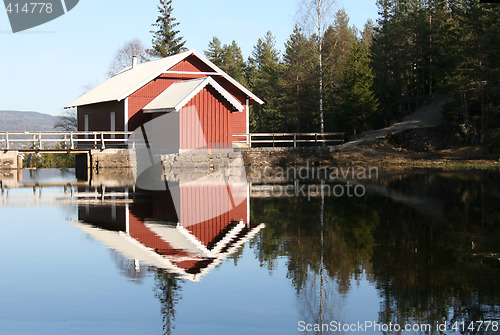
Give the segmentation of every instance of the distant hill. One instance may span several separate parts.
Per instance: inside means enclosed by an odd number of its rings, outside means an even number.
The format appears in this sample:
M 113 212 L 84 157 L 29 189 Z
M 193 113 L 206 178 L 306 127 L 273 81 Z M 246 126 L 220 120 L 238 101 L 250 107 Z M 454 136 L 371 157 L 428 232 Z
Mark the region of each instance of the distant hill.
M 54 126 L 57 121 L 57 117 L 48 114 L 44 114 L 36 112 L 7 111 L 0 110 L 0 131 L 54 131 Z

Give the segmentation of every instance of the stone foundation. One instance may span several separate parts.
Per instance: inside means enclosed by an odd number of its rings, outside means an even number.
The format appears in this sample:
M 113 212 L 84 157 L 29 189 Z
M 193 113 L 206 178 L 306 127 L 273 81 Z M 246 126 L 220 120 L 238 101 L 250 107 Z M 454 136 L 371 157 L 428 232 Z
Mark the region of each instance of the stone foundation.
M 211 168 L 215 169 L 228 168 L 242 166 L 244 163 L 242 153 L 237 149 L 219 150 L 210 151 L 206 150 L 190 150 L 182 153 L 176 154 L 162 155 L 161 158 L 164 170 L 187 169 L 207 169 Z
M 107 149 L 103 150 L 91 150 L 91 166 L 92 170 L 109 169 L 128 169 L 136 167 L 136 155 L 135 150 L 131 149 Z
M 222 181 L 226 178 L 233 179 L 237 179 L 245 176 L 244 160 L 240 151 L 231 149 L 225 150 L 220 149 L 211 151 L 203 150 L 192 150 L 177 154 L 161 155 L 162 167 L 165 180 L 176 182 L 187 182 L 204 178 L 208 181 Z
M 334 153 L 340 150 L 341 146 L 333 147 L 311 147 L 289 148 L 250 148 L 220 149 L 208 151 L 206 150 L 191 150 L 175 154 L 161 155 L 161 159 L 162 169 L 167 173 L 172 170 L 175 175 L 181 170 L 212 170 L 224 169 L 228 170 L 236 168 L 237 170 L 242 166 L 265 166 L 316 165 L 320 165 L 326 161 L 331 161 Z M 93 171 L 98 171 L 104 169 L 137 169 L 137 158 L 135 150 L 131 149 L 107 149 L 103 150 L 92 150 L 90 162 Z
M 320 165 L 325 161 L 331 160 L 333 154 L 341 149 L 341 146 L 320 146 L 318 147 L 281 148 L 242 148 L 241 151 L 244 158 L 244 162 L 246 166 L 279 166 L 302 165 Z
M 20 160 L 18 151 L 0 151 L 0 170 L 12 170 L 23 167 L 22 166 L 22 165 L 20 167 L 19 162 Z M 21 163 L 22 164 L 22 160 Z

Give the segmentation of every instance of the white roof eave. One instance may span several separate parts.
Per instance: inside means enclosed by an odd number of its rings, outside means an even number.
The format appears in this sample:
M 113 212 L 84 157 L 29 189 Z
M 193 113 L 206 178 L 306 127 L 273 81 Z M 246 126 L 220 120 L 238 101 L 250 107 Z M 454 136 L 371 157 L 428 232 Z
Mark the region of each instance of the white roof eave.
M 212 68 L 217 72 L 220 74 L 227 80 L 243 92 L 249 97 L 259 104 L 264 104 L 264 101 L 263 101 L 250 91 L 234 79 L 228 75 L 221 69 L 209 60 L 207 59 L 195 50 L 191 50 L 192 54 L 194 54 L 195 55 L 207 65 Z
M 170 57 L 175 57 L 164 66 L 155 70 L 148 76 L 143 79 L 141 79 L 139 83 L 130 88 L 127 88 L 120 92 L 111 93 L 109 97 L 102 97 L 108 95 L 98 91 L 99 87 L 110 83 L 108 81 L 118 77 L 129 71 L 124 71 L 116 76 L 109 79 L 64 107 L 65 108 L 69 108 L 105 102 L 116 101 L 122 101 L 141 88 L 185 59 L 193 54 L 216 72 L 214 73 L 220 75 L 245 94 L 249 98 L 259 104 L 264 104 L 264 102 L 242 85 L 232 78 L 222 70 L 195 50 L 190 50 L 183 53 L 178 54 Z M 140 66 L 149 63 L 144 63 L 137 66 Z
M 233 106 L 236 111 L 242 112 L 244 108 L 237 99 L 236 99 L 212 78 L 210 76 L 205 78 L 197 79 L 189 81 L 183 81 L 175 83 L 167 89 L 155 99 L 143 108 L 143 111 L 146 113 L 179 111 L 187 104 L 203 89 L 208 85 L 212 86 L 223 98 Z M 164 99 L 164 95 L 169 92 L 169 89 L 171 89 L 176 85 L 184 85 L 191 81 L 191 83 L 194 81 L 199 81 L 199 84 L 191 88 L 189 92 L 186 92 L 184 98 L 183 98 L 173 106 L 174 105 L 168 105 L 159 107 L 157 102 L 154 101 L 157 99 Z

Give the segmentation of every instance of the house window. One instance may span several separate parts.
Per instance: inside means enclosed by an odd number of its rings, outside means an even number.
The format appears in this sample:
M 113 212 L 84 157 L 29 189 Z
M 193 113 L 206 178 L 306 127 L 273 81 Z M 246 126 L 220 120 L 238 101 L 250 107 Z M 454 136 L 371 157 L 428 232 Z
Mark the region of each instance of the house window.
M 110 130 L 111 132 L 115 132 L 116 130 L 116 114 L 115 112 L 111 112 L 110 117 L 110 123 L 111 125 Z M 111 139 L 115 139 L 115 134 L 112 134 L 111 137 Z
M 89 115 L 84 115 L 84 131 L 87 132 L 89 131 Z M 88 135 L 85 135 L 85 139 L 88 139 Z

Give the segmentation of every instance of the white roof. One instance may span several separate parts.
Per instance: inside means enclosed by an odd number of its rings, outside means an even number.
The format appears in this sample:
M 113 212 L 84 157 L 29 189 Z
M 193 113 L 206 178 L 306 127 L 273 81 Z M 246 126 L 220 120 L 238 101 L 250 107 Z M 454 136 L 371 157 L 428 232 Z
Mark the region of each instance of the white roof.
M 262 105 L 264 102 L 235 80 L 195 50 L 191 50 L 186 52 L 181 53 L 161 59 L 140 64 L 133 67 L 128 67 L 115 76 L 107 80 L 68 105 L 65 108 L 75 107 L 103 102 L 114 101 L 120 101 L 126 98 L 157 77 L 191 55 L 196 56 L 213 70 L 215 75 L 223 77 L 254 101 Z
M 171 85 L 151 102 L 143 108 L 143 111 L 147 113 L 156 112 L 165 112 L 178 111 L 183 107 L 204 88 L 208 85 L 212 86 L 216 90 L 233 106 L 235 110 L 243 111 L 243 106 L 228 92 L 213 79 L 210 77 L 206 77 L 197 79 L 177 82 Z

